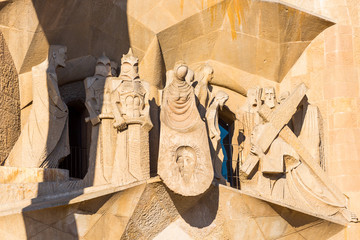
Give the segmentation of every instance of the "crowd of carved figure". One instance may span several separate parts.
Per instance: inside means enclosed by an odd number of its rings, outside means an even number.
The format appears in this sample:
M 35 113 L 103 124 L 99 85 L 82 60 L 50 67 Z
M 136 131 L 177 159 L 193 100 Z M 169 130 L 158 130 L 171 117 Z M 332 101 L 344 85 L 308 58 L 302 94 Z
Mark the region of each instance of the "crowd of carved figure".
M 322 167 L 323 163 L 321 148 L 321 123 L 318 109 L 306 101 L 306 85 L 301 84 L 292 93 L 286 92 L 277 100 L 275 88 L 253 88 L 248 90 L 246 104 L 236 110 L 236 134 L 241 136 L 237 151 L 238 155 L 232 165 L 233 171 L 238 174 L 237 187 L 244 191 L 292 206 L 331 216 L 340 214 L 351 220 L 356 218 L 346 210 L 347 199 L 328 179 Z M 89 115 L 86 119 L 92 126 L 88 170 L 81 186 L 108 184 L 123 185 L 150 179 L 149 132 L 153 126 L 150 116 L 149 93 L 150 87 L 148 83 L 140 79 L 138 72 L 138 58 L 134 56 L 131 50 L 122 57 L 119 77 L 117 73 L 117 64 L 104 55 L 97 59 L 94 76 L 85 78 L 84 83 L 86 94 L 85 105 Z M 160 139 L 157 171 L 164 183 L 173 191 L 184 196 L 194 196 L 204 193 L 211 184 L 228 184 L 221 171 L 223 166 L 220 154 L 222 147 L 220 141 L 219 114 L 230 96 L 224 91 L 213 91 L 210 85 L 214 75 L 214 69 L 205 63 L 196 73 L 180 60 L 175 64 L 174 69 L 167 72 L 165 88 L 160 91 Z M 5 166 L 57 168 L 64 157 L 69 154 L 68 119 L 68 108 L 61 98 L 57 81 L 56 68 L 66 66 L 66 46 L 51 46 L 48 58 L 42 63 L 32 68 L 33 80 L 33 104 L 29 117 L 16 144 L 5 162 Z

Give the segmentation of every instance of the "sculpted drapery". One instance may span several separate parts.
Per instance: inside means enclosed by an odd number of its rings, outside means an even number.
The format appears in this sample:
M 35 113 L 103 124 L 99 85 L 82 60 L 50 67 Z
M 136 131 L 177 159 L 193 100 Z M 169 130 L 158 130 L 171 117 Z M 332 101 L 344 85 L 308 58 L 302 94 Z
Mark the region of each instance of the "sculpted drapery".
M 68 134 L 68 109 L 66 105 L 62 100 L 59 92 L 57 76 L 55 71 L 57 67 L 65 67 L 66 53 L 67 49 L 63 46 L 50 46 L 49 55 L 45 61 L 38 65 L 32 68 L 33 88 L 33 99 L 32 108 L 27 122 L 23 128 L 20 136 L 5 162 L 5 166 L 24 167 L 57 167 L 62 159 L 70 153 Z

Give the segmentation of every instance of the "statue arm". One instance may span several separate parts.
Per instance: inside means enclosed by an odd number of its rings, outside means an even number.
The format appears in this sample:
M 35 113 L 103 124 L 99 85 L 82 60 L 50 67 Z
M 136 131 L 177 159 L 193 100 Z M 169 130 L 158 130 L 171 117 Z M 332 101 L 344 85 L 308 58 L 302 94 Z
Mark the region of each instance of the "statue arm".
M 145 119 L 144 120 L 144 124 L 143 122 L 142 127 L 148 129 L 150 131 L 152 129 L 153 125 L 151 121 L 150 112 L 149 96 L 149 92 L 147 89 L 147 91 L 144 98 L 144 106 L 145 104 L 143 111 Z
M 87 121 L 91 120 L 92 125 L 98 125 L 96 124 L 100 123 L 100 119 L 98 115 L 97 115 L 93 109 L 92 104 L 93 104 L 91 100 L 87 100 L 85 103 L 85 105 L 89 113 L 89 119 L 87 119 Z
M 96 103 L 95 99 L 95 95 L 93 89 L 87 86 L 86 79 L 85 82 L 86 96 L 85 105 L 89 113 L 89 119 L 87 119 L 87 121 L 91 120 L 92 125 L 95 125 L 101 122 L 93 107 Z
M 220 134 L 216 126 L 218 124 L 218 120 L 217 116 L 218 112 L 218 104 L 215 100 L 209 107 L 207 110 L 206 115 L 206 117 L 208 125 L 209 132 L 209 136 L 211 139 L 216 138 L 216 140 L 219 140 L 220 138 Z
M 121 103 L 119 98 L 116 93 L 117 92 L 113 92 L 112 96 L 113 100 L 111 101 L 114 103 L 110 105 L 112 105 L 112 109 L 115 120 L 114 125 L 113 123 L 114 128 L 117 128 L 118 130 L 122 130 L 126 128 L 126 124 L 125 120 L 122 116 L 122 113 L 120 108 L 121 106 Z M 120 104 L 120 107 L 119 106 Z
M 111 79 L 107 78 L 105 81 L 104 91 L 103 96 L 103 103 L 101 113 L 99 114 L 99 118 L 102 119 L 106 118 L 109 119 L 113 119 L 114 117 L 111 105 Z
M 256 144 L 252 144 L 250 151 L 253 154 L 257 156 L 261 159 L 265 159 L 266 161 L 266 156 L 260 147 Z
M 216 125 L 216 121 L 215 120 L 210 122 L 213 122 L 213 124 L 209 123 L 211 124 L 211 127 L 209 127 L 209 135 L 211 139 L 215 138 L 217 141 L 221 139 L 220 135 L 217 131 L 217 130 L 214 125 L 215 123 Z
M 209 108 L 212 102 L 213 101 L 214 101 L 216 97 L 216 93 L 215 95 L 213 92 L 212 93 L 208 87 L 207 92 L 207 98 L 206 102 L 207 102 L 206 106 L 207 104 L 206 108 Z
M 55 86 L 55 82 L 53 78 L 57 76 L 52 76 L 51 72 L 50 74 L 49 72 L 47 76 L 48 93 L 50 98 L 61 111 L 67 111 L 67 108 L 65 104 L 62 100 L 60 94 L 57 84 Z

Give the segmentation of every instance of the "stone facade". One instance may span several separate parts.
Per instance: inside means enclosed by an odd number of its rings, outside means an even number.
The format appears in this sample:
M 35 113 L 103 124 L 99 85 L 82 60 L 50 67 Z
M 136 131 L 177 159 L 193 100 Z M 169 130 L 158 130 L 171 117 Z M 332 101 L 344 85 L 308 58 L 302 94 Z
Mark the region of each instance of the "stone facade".
M 20 103 L 19 84 L 19 80 L 17 72 L 15 68 L 13 60 L 8 48 L 5 40 L 2 33 L 0 32 L 0 99 L 0 113 L 1 117 L 0 124 L 0 161 L 1 163 L 6 159 L 8 155 L 15 143 L 20 133 Z
M 141 0 L 112 1 L 108 0 L 43 1 L 26 0 L 22 1 L 0 1 L 0 145 L 1 179 L 0 233 L 8 239 L 287 239 L 357 239 L 360 234 L 358 219 L 360 212 L 360 154 L 359 150 L 360 108 L 359 78 L 360 64 L 360 6 L 357 1 L 329 0 L 281 1 L 213 0 L 171 0 L 152 2 Z M 22 130 L 20 136 L 20 114 Z

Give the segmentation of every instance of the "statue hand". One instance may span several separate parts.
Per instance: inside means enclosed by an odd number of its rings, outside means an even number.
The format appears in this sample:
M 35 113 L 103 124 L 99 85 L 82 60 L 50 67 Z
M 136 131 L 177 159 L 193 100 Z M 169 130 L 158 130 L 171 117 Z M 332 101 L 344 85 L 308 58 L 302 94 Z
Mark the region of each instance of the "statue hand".
M 261 147 L 255 146 L 257 145 L 252 145 L 251 150 L 250 148 L 250 152 L 254 154 L 255 155 L 259 156 L 260 157 L 265 154 L 263 152 L 260 148 Z
M 217 134 L 212 137 L 215 138 L 216 141 L 220 141 L 221 139 L 221 138 L 220 134 Z
M 100 119 L 109 119 L 114 118 L 113 114 L 109 113 L 101 113 L 99 116 Z
M 145 121 L 144 121 L 141 127 L 146 130 L 149 131 L 153 128 L 153 125 L 151 121 L 147 120 Z
M 94 126 L 100 123 L 101 121 L 99 117 L 100 116 L 96 116 L 90 119 L 90 120 L 93 126 Z
M 240 152 L 243 151 L 244 147 L 241 143 L 238 147 L 238 151 Z
M 126 129 L 127 125 L 125 121 L 123 119 L 119 121 L 118 120 L 113 124 L 114 128 L 119 129 L 117 130 L 122 130 Z

